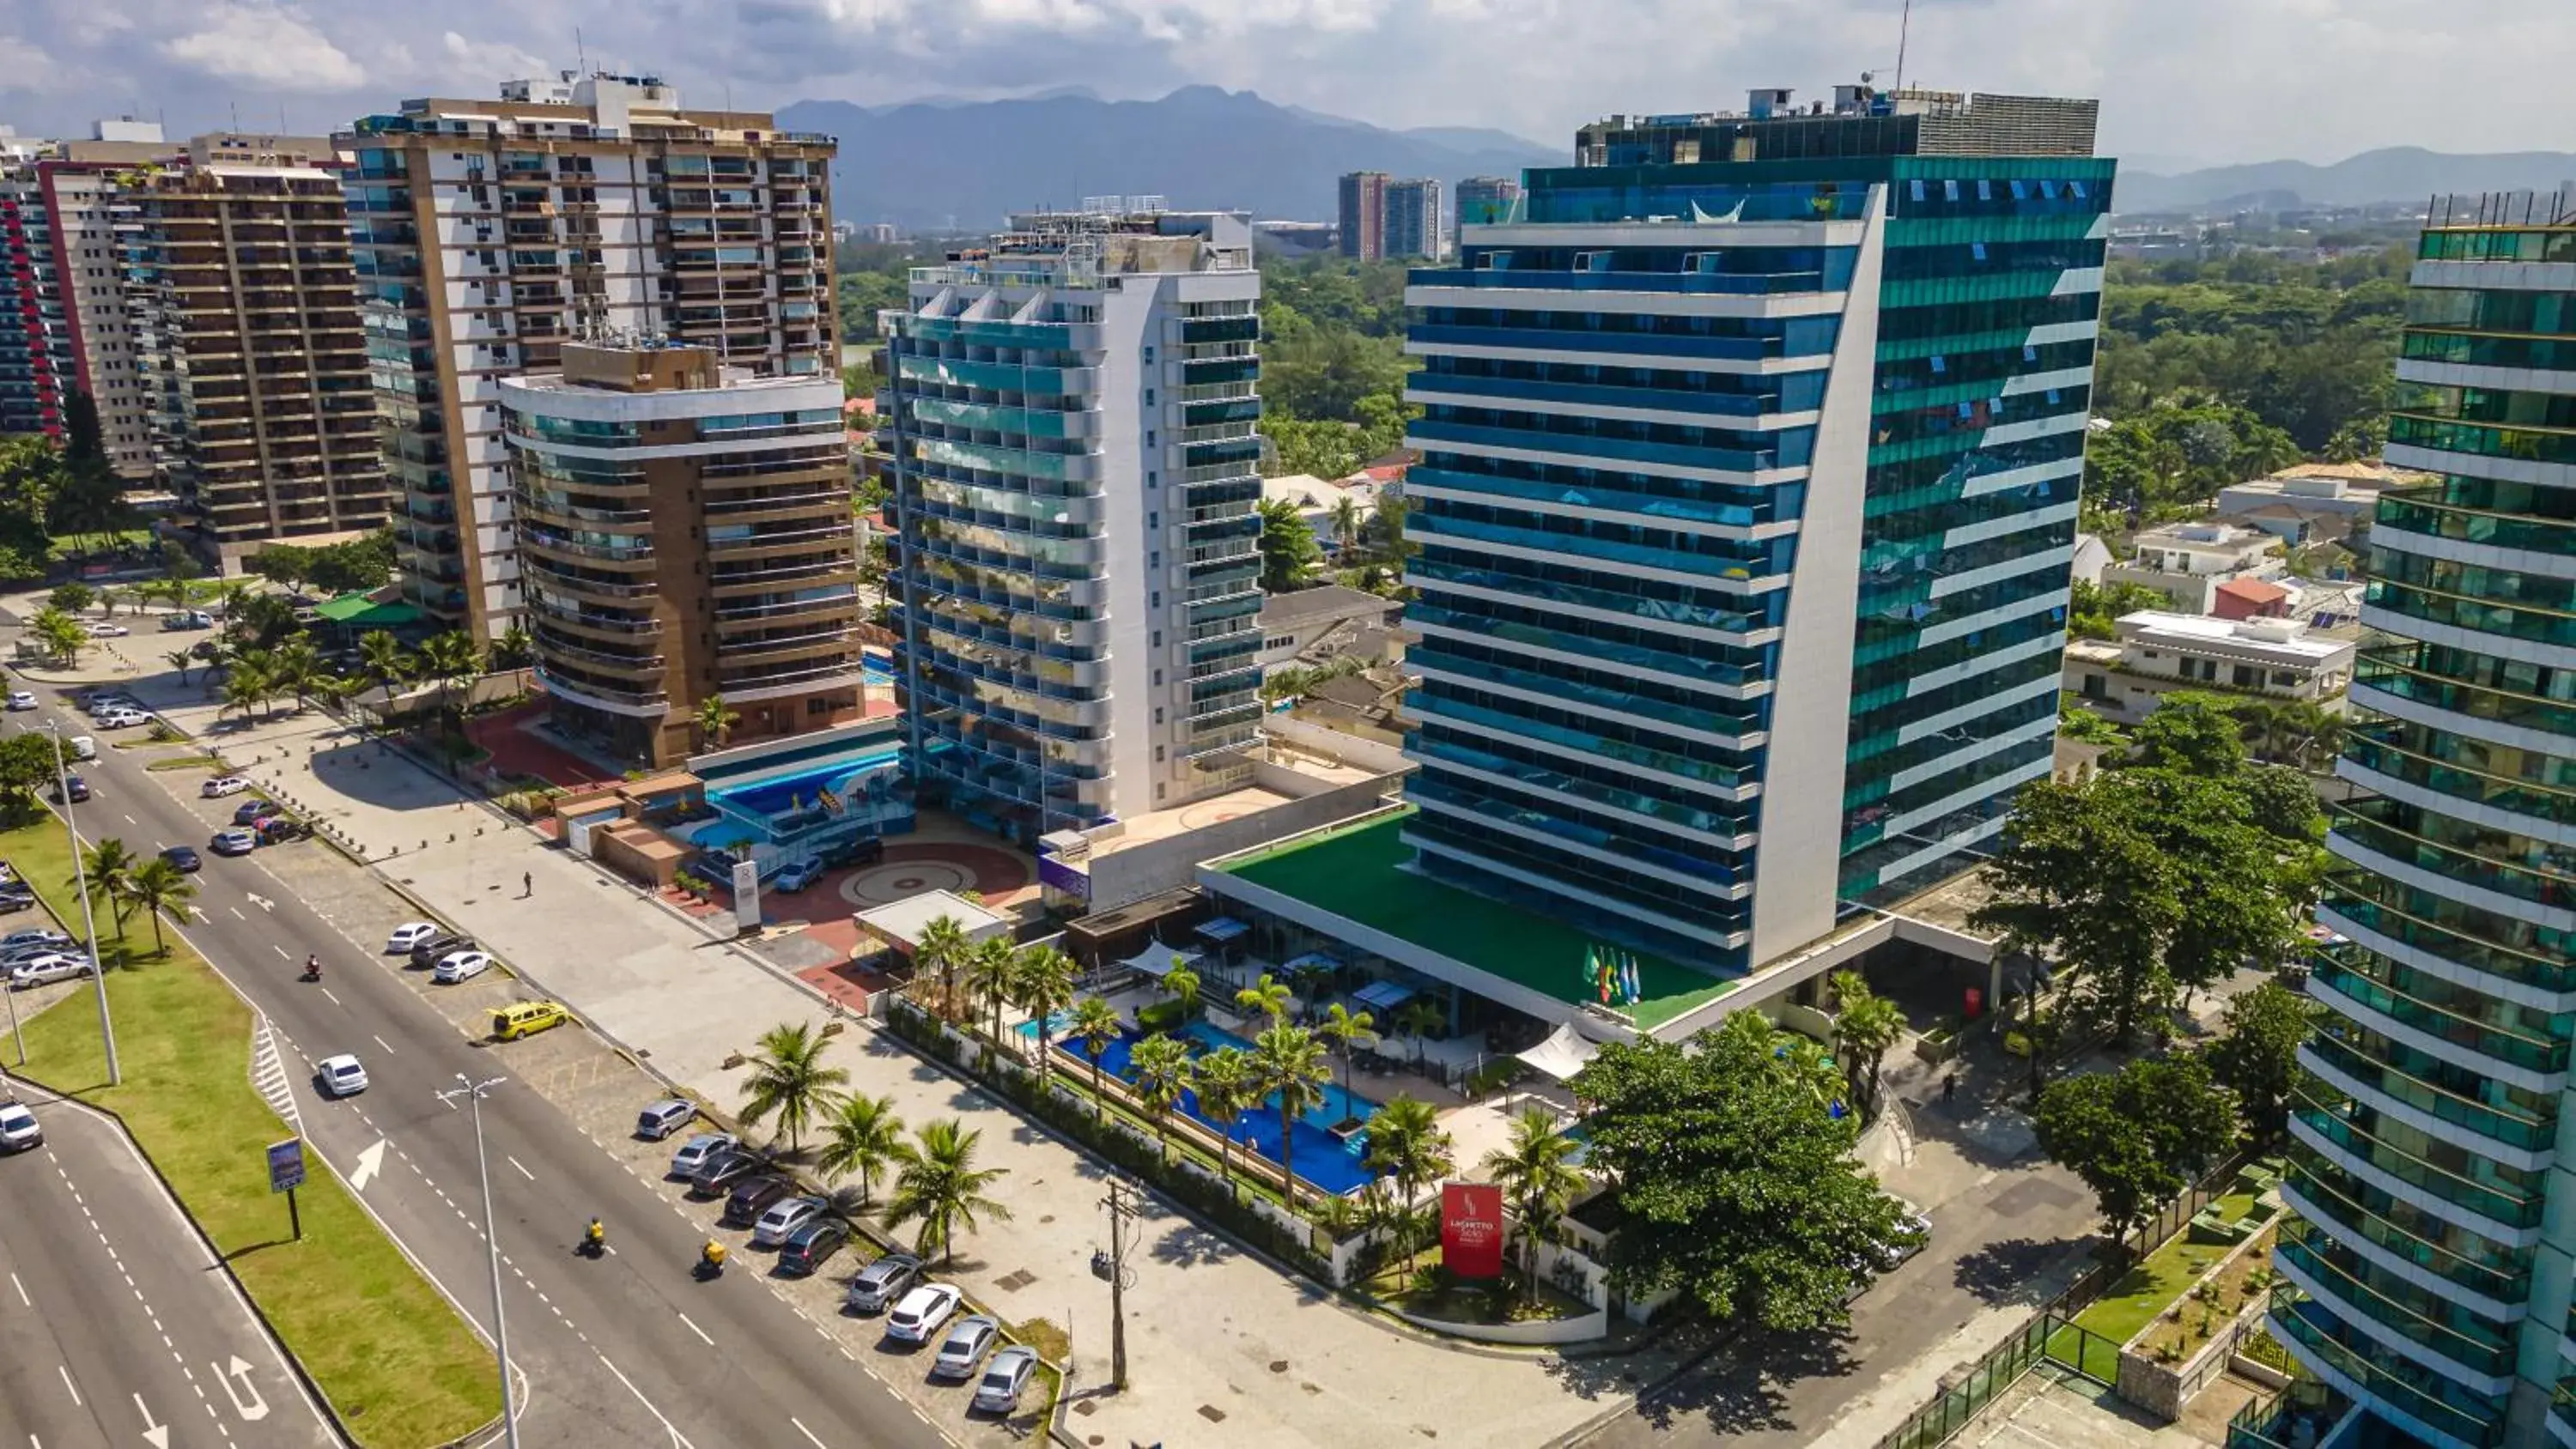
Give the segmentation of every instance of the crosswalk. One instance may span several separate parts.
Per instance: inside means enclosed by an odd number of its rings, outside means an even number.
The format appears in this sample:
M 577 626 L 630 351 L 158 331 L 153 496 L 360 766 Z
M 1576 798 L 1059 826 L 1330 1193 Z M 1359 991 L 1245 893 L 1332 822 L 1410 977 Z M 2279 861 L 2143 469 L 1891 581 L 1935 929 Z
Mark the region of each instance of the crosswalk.
M 256 1089 L 296 1135 L 303 1135 L 299 1111 L 292 1089 L 290 1074 L 278 1046 L 275 1032 L 264 1013 L 259 1018 L 254 1031 L 251 1077 Z

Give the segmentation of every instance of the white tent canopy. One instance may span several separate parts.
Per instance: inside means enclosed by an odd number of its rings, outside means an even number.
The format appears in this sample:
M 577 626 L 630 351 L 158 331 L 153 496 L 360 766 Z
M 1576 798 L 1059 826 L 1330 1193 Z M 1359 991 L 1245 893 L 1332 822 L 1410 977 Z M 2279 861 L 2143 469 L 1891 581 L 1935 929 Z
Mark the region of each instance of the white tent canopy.
M 1569 1080 L 1597 1055 L 1600 1046 L 1578 1034 L 1570 1024 L 1559 1024 L 1551 1034 L 1536 1045 L 1516 1054 L 1517 1058 L 1551 1079 L 1561 1083 Z
M 1176 956 L 1184 965 L 1199 961 L 1202 953 L 1196 949 L 1171 947 L 1150 940 L 1139 953 L 1117 964 L 1158 980 L 1171 970 Z

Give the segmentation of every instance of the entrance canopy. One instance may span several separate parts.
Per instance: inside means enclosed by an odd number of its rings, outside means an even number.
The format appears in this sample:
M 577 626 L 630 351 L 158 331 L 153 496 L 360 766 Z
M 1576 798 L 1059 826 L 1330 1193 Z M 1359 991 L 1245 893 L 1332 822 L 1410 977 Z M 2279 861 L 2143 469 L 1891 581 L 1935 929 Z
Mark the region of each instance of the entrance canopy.
M 1560 1024 L 1540 1043 L 1516 1054 L 1517 1059 L 1559 1083 L 1568 1081 L 1597 1055 L 1600 1046 L 1578 1034 L 1570 1024 Z
M 1245 922 L 1231 917 L 1219 917 L 1197 926 L 1194 934 L 1211 943 L 1224 943 L 1245 935 L 1251 929 Z
M 1122 967 L 1159 980 L 1171 970 L 1176 959 L 1184 965 L 1196 962 L 1202 954 L 1194 949 L 1169 947 L 1149 940 L 1145 947 L 1136 954 L 1118 963 Z
M 1392 980 L 1381 980 L 1365 986 L 1354 993 L 1355 999 L 1378 1012 L 1391 1012 L 1418 994 L 1414 988 Z

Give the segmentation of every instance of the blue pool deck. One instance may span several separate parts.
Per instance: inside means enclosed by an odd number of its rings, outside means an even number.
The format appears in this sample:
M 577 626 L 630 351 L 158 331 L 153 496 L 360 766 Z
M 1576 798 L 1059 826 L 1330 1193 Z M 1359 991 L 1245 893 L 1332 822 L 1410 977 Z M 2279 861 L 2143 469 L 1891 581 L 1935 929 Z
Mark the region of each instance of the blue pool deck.
M 1332 1082 L 1321 1085 L 1322 1104 L 1290 1122 L 1296 1176 L 1332 1195 L 1346 1195 L 1373 1182 L 1378 1175 L 1365 1166 L 1366 1132 L 1357 1132 L 1346 1140 L 1333 1134 L 1332 1127 L 1349 1118 L 1369 1119 L 1379 1108 Z M 1184 1091 L 1180 1109 L 1213 1132 L 1229 1135 L 1237 1147 L 1256 1153 L 1275 1164 L 1282 1162 L 1279 1112 L 1275 1093 L 1243 1116 L 1229 1134 L 1200 1108 L 1195 1091 Z M 1249 1053 L 1254 1044 L 1206 1022 L 1192 1022 L 1175 1033 L 1189 1042 L 1193 1058 L 1229 1046 Z M 1102 1051 L 1100 1070 L 1132 1083 L 1131 1051 L 1144 1036 L 1130 1028 Z M 1051 1036 L 1055 1048 L 1089 1071 L 1090 1061 L 1079 1042 L 1067 1043 Z

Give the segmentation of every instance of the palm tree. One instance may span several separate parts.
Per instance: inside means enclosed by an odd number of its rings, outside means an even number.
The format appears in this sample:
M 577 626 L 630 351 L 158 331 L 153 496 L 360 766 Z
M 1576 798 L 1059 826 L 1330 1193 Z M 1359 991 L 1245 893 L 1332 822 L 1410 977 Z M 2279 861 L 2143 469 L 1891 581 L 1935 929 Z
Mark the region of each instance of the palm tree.
M 875 1181 L 889 1164 L 899 1160 L 903 1145 L 901 1138 L 903 1125 L 891 1096 L 870 1097 L 855 1092 L 841 1100 L 827 1124 L 828 1137 L 816 1161 L 816 1170 L 830 1182 L 854 1174 L 859 1178 L 858 1200 L 861 1210 L 867 1206 Z
M 1368 1121 L 1366 1166 L 1393 1179 L 1396 1187 L 1399 1237 L 1405 1248 L 1409 1269 L 1415 1253 L 1412 1207 L 1427 1185 L 1454 1170 L 1454 1144 L 1449 1133 L 1439 1128 L 1436 1111 L 1429 1104 L 1409 1096 L 1400 1096 L 1382 1106 Z
M 1067 1027 L 1068 1038 L 1079 1039 L 1090 1066 L 1095 1103 L 1095 1119 L 1105 1113 L 1101 1061 L 1107 1047 L 1121 1035 L 1122 1023 L 1118 1010 L 1104 999 L 1096 996 L 1086 996 L 1076 1004 Z
M 1578 1147 L 1574 1139 L 1561 1133 L 1554 1119 L 1544 1111 L 1533 1107 L 1513 1119 L 1509 1146 L 1487 1153 L 1480 1168 L 1501 1191 L 1514 1210 L 1524 1254 L 1524 1274 L 1531 1302 L 1537 1298 L 1537 1252 L 1539 1243 L 1551 1235 L 1573 1198 L 1585 1185 L 1585 1177 L 1571 1160 Z
M 108 898 L 118 939 L 124 940 L 124 924 L 128 911 L 127 893 L 133 871 L 141 861 L 120 839 L 110 837 L 101 840 L 84 852 L 83 864 L 87 880 Z
M 1338 552 L 1346 554 L 1355 546 L 1360 528 L 1361 520 L 1357 502 L 1347 492 L 1336 498 L 1327 516 L 1327 524 L 1336 541 Z
M 1281 1023 L 1262 1031 L 1255 1041 L 1251 1072 L 1263 1098 L 1275 1098 L 1282 1131 L 1281 1155 L 1287 1200 L 1293 1206 L 1297 1199 L 1291 1123 L 1324 1101 L 1320 1086 L 1330 1080 L 1331 1070 L 1322 1044 L 1305 1028 Z
M 1017 969 L 1017 1004 L 1035 1019 L 1039 1068 L 1042 1079 L 1050 1072 L 1049 1043 L 1056 1014 L 1070 1007 L 1074 1000 L 1074 962 L 1054 947 L 1033 946 L 1019 954 Z
M 996 1048 L 1003 1046 L 1002 1013 L 1018 987 L 1019 956 L 1007 938 L 996 936 L 974 945 L 966 962 L 966 987 L 970 998 L 979 998 L 990 1005 L 992 1013 L 992 1041 Z
M 194 655 L 186 647 L 164 654 L 165 661 L 178 671 L 181 686 L 186 686 L 188 673 L 195 663 Z
M 844 1069 L 826 1065 L 821 1058 L 828 1041 L 802 1022 L 777 1026 L 762 1036 L 743 1087 L 744 1101 L 740 1116 L 745 1125 L 755 1125 L 775 1113 L 781 1131 L 787 1136 L 791 1154 L 801 1148 L 801 1132 L 820 1114 L 834 1110 L 850 1074 Z
M 419 665 L 424 675 L 435 683 L 438 689 L 441 713 L 449 716 L 456 734 L 463 735 L 462 714 L 454 699 L 457 688 L 469 685 L 484 672 L 481 651 L 471 636 L 460 630 L 452 630 L 427 639 L 418 651 Z M 446 750 L 451 776 L 456 771 L 456 752 Z
M 1198 1004 L 1203 980 L 1187 963 L 1187 958 L 1175 953 L 1171 966 L 1159 979 L 1158 985 L 1163 994 L 1180 1003 L 1182 1018 L 1187 1019 Z
M 1247 1015 L 1257 1013 L 1267 1016 L 1274 1027 L 1284 1022 L 1292 997 L 1291 990 L 1264 971 L 1254 985 L 1240 989 L 1236 995 L 1236 1003 Z
M 1004 1169 L 975 1167 L 974 1160 L 981 1133 L 963 1129 L 956 1118 L 933 1121 L 920 1130 L 915 1141 L 898 1147 L 899 1166 L 884 1218 L 889 1229 L 914 1221 L 921 1223 L 913 1251 L 926 1259 L 936 1244 L 942 1268 L 953 1262 L 954 1232 L 961 1221 L 968 1231 L 980 1230 L 979 1218 L 999 1223 L 1011 1221 L 1009 1209 L 985 1193 L 1003 1174 Z
M 1220 1172 L 1231 1191 L 1230 1157 L 1231 1133 L 1245 1111 L 1260 1102 L 1251 1057 L 1240 1048 L 1227 1046 L 1198 1057 L 1193 1067 L 1199 1111 L 1219 1126 L 1221 1139 Z
M 1167 1125 L 1169 1114 L 1180 1105 L 1183 1095 L 1192 1084 L 1193 1066 L 1186 1042 L 1176 1037 L 1158 1033 L 1137 1044 L 1131 1054 L 1135 1092 L 1143 1109 L 1156 1128 L 1159 1155 L 1168 1163 Z
M 517 671 L 525 668 L 534 660 L 535 652 L 533 637 L 523 622 L 513 622 L 493 644 L 490 653 L 490 662 L 495 669 Z
M 914 946 L 913 961 L 917 972 L 936 974 L 940 982 L 940 1013 L 955 1017 L 955 974 L 976 948 L 956 919 L 943 915 L 928 922 Z
M 1354 1013 L 1337 1001 L 1327 1008 L 1324 1019 L 1315 1028 L 1316 1034 L 1332 1045 L 1342 1064 L 1342 1085 L 1348 1091 L 1351 1047 L 1359 1038 L 1366 1037 L 1374 1041 L 1372 1014 L 1365 1010 Z
M 1907 1030 L 1907 1019 L 1894 1001 L 1874 993 L 1858 971 L 1844 970 L 1833 974 L 1830 984 L 1841 1005 L 1835 1020 L 1836 1047 L 1845 1059 L 1849 1089 L 1865 1120 L 1876 1115 L 1883 1058 Z
M 739 722 L 740 714 L 728 707 L 721 693 L 709 695 L 701 702 L 693 719 L 699 733 L 702 750 L 719 748 L 728 738 L 733 727 Z
M 1775 1042 L 1771 1056 L 1793 1083 L 1804 1085 L 1822 1106 L 1829 1106 L 1844 1087 L 1842 1075 L 1824 1044 L 1796 1033 L 1775 1030 L 1770 1033 Z
M 308 696 L 327 671 L 308 634 L 299 633 L 281 644 L 272 654 L 271 674 L 277 688 L 295 695 L 299 714 L 306 705 Z
M 80 621 L 61 609 L 49 607 L 38 612 L 29 622 L 30 631 L 56 661 L 67 667 L 77 664 L 80 653 L 91 644 L 92 638 Z
M 219 717 L 236 709 L 242 712 L 245 725 L 250 722 L 256 710 L 263 705 L 271 692 L 268 680 L 260 664 L 248 655 L 235 657 L 225 674 Z
M 1414 1066 L 1419 1069 L 1422 1057 L 1421 1044 L 1427 1034 L 1444 1026 L 1446 1018 L 1437 1005 L 1426 998 L 1416 998 L 1398 1009 L 1394 1021 L 1395 1028 L 1405 1034 L 1414 1044 Z
M 154 929 L 155 955 L 167 955 L 162 931 L 161 914 L 165 909 L 183 906 L 197 895 L 197 886 L 171 862 L 156 855 L 135 866 L 128 874 L 125 887 L 127 900 L 136 908 L 149 913 Z
M 358 644 L 362 672 L 383 692 L 383 718 L 389 723 L 395 686 L 414 677 L 420 667 L 418 659 L 402 648 L 398 639 L 389 632 L 378 630 L 365 633 Z

